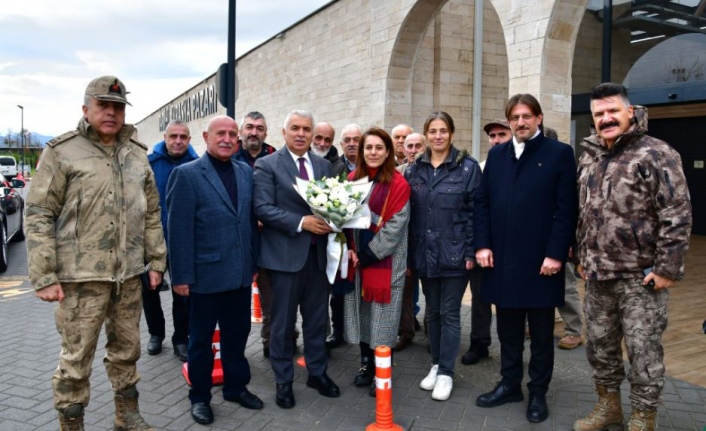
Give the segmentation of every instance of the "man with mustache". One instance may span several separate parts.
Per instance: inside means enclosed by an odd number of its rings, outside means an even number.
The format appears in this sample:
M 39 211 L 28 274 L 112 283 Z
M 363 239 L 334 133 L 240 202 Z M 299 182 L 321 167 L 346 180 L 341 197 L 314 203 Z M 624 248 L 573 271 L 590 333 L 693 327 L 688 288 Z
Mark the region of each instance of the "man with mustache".
M 522 400 L 523 360 L 526 320 L 529 325 L 531 340 L 531 353 L 528 369 L 530 380 L 526 385 L 530 395 L 525 417 L 530 422 L 542 422 L 548 418 L 546 395 L 552 377 L 554 362 L 553 330 L 554 326 L 554 308 L 564 304 L 564 265 L 574 238 L 578 206 L 574 154 L 570 146 L 545 137 L 542 132 L 543 113 L 539 102 L 531 94 L 517 94 L 509 99 L 505 111 L 513 136 L 511 140 L 490 149 L 479 188 L 475 196 L 474 219 L 474 237 L 477 263 L 484 268 L 481 286 L 481 299 L 496 306 L 497 330 L 501 348 L 501 380 L 494 390 L 478 397 L 476 403 L 479 407 L 493 407 Z
M 575 422 L 573 431 L 596 431 L 611 427 L 622 427 L 623 421 L 619 386 L 625 378 L 621 342 L 625 343 L 630 364 L 629 376 L 632 411 L 626 430 L 654 431 L 664 382 L 663 346 L 660 339 L 667 325 L 667 306 L 669 291 L 684 275 L 684 260 L 688 247 L 692 221 L 690 199 L 679 153 L 663 141 L 647 135 L 647 108 L 630 105 L 625 86 L 613 83 L 602 83 L 591 90 L 591 110 L 596 133 L 583 140 L 582 144 L 586 150 L 581 156 L 578 167 L 579 197 L 580 204 L 577 240 L 578 271 L 586 282 L 584 308 L 587 330 L 587 354 L 599 399 L 592 412 L 586 417 Z
M 338 150 L 333 144 L 335 136 L 335 130 L 331 124 L 327 122 L 320 122 L 315 125 L 313 135 L 313 139 L 311 147 L 311 151 L 318 156 L 324 158 L 330 162 L 334 173 L 339 172 L 343 172 L 345 169 L 344 163 L 339 157 Z
M 210 404 L 214 358 L 212 348 L 212 338 L 217 323 L 220 330 L 220 345 L 224 381 L 222 393 L 225 400 L 235 402 L 248 409 L 262 409 L 263 402 L 246 388 L 251 378 L 249 364 L 244 352 L 250 331 L 251 287 L 259 246 L 256 222 L 252 209 L 253 185 L 252 170 L 247 164 L 231 158 L 238 148 L 238 126 L 231 117 L 217 116 L 210 120 L 203 136 L 207 146 L 206 153 L 196 160 L 175 168 L 169 178 L 167 194 L 170 269 L 174 292 L 189 297 L 190 311 L 188 358 L 189 379 L 192 385 L 189 394 L 192 418 L 199 424 L 211 424 L 214 419 Z
M 257 111 L 252 111 L 244 116 L 241 123 L 240 134 L 240 139 L 241 147 L 234 156 L 235 160 L 246 162 L 252 167 L 257 159 L 265 156 L 271 154 L 276 151 L 274 147 L 265 142 L 267 135 L 267 125 L 266 120 L 263 114 Z
M 160 218 L 159 195 L 154 175 L 146 156 L 147 147 L 134 138 L 137 129 L 125 123 L 127 92 L 124 83 L 114 76 L 102 76 L 91 81 L 85 91 L 82 116 L 76 129 L 48 142 L 28 195 L 26 217 L 29 276 L 38 297 L 45 302 L 58 302 L 55 312 L 56 327 L 62 340 L 59 364 L 52 378 L 54 406 L 58 413 L 61 431 L 84 430 L 84 408 L 89 404 L 92 365 L 103 324 L 108 340 L 103 361 L 114 394 L 115 408 L 114 429 L 153 431 L 140 415 L 136 385 L 140 378 L 136 363 L 140 356 L 141 277 L 147 267 L 150 288 L 154 290 L 161 284 L 166 265 L 166 249 Z

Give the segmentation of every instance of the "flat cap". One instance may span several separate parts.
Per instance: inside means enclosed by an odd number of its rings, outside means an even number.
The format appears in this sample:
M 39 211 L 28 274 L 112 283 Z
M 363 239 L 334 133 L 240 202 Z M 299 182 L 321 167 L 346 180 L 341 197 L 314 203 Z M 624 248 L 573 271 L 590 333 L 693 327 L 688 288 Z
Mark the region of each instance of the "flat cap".
M 93 97 L 99 100 L 110 101 L 132 105 L 127 101 L 126 96 L 130 92 L 127 92 L 124 83 L 114 76 L 102 76 L 91 81 L 86 88 L 85 95 Z
M 488 123 L 483 127 L 483 128 L 487 135 L 493 127 L 501 127 L 510 130 L 510 126 L 507 120 L 505 119 L 494 119 L 494 120 Z

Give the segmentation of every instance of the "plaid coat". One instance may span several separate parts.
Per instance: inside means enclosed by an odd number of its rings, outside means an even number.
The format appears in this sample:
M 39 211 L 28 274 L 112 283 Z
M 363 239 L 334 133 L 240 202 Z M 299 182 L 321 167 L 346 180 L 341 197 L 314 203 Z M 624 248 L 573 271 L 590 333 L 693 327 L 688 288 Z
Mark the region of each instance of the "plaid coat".
M 366 341 L 372 349 L 381 345 L 394 346 L 398 332 L 402 303 L 402 298 L 407 262 L 407 234 L 410 211 L 408 201 L 399 212 L 391 217 L 378 233 L 374 236 L 369 245 L 371 249 L 378 258 L 392 256 L 391 295 L 391 301 L 387 304 L 362 301 L 360 271 L 358 267 L 355 276 L 355 290 L 345 296 L 345 329 L 344 336 L 349 343 L 356 344 Z M 355 241 L 359 242 L 359 231 L 354 231 Z

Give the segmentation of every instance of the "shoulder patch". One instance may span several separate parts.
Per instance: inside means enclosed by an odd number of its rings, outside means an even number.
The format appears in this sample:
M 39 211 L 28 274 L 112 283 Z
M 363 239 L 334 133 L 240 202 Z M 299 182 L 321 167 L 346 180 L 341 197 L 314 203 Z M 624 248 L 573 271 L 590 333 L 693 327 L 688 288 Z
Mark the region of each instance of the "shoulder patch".
M 71 139 L 79 134 L 78 130 L 74 130 L 65 133 L 56 137 L 52 139 L 46 143 L 46 146 L 54 147 Z
M 130 141 L 131 143 L 135 144 L 142 149 L 146 151 L 148 150 L 148 147 L 144 144 L 137 140 L 136 138 L 132 137 L 131 136 Z

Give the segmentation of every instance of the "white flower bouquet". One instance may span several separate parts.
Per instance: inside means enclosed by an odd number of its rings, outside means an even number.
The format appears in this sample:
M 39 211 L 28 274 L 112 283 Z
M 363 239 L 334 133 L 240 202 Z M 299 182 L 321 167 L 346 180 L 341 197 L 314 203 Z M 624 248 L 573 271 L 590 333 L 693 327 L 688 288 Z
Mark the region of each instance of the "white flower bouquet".
M 312 180 L 308 181 L 297 177 L 294 188 L 309 206 L 312 212 L 326 221 L 335 233 L 328 234 L 327 251 L 327 266 L 326 273 L 330 283 L 334 283 L 336 272 L 340 269 L 342 279 L 348 275 L 348 266 L 346 238 L 342 231 L 345 228 L 365 229 L 369 227 L 371 222 L 371 214 L 368 206 L 365 202 L 373 185 L 367 178 L 354 181 L 325 177 L 319 180 Z

